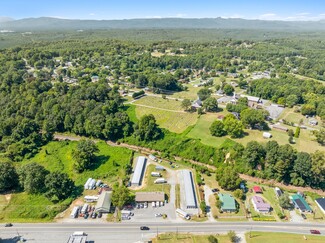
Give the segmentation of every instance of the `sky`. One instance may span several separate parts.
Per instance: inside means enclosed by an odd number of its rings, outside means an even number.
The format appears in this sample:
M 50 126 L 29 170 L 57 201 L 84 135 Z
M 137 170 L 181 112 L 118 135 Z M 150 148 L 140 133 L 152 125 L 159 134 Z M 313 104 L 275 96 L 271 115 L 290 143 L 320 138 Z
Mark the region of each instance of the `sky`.
M 157 18 L 177 17 L 182 18 L 217 18 L 215 17 L 273 20 L 316 20 L 325 19 L 325 0 L 222 0 L 0 0 L 0 16 L 5 16 L 19 19 L 33 17 L 54 17 L 68 19 L 96 19 L 96 20 L 109 19 Z

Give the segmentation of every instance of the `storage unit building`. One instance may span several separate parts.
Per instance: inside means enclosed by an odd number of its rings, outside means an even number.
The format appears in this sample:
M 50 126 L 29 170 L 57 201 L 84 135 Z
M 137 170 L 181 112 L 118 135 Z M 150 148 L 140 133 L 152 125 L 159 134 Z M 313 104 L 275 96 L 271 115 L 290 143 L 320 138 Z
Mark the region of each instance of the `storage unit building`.
M 143 175 L 145 170 L 147 158 L 143 156 L 139 156 L 137 159 L 137 163 L 134 172 L 131 182 L 131 185 L 134 186 L 140 186 L 142 181 Z
M 100 195 L 96 205 L 95 210 L 97 212 L 105 213 L 109 213 L 110 212 L 111 202 L 112 195 L 112 191 L 105 191 L 104 193 L 103 191 L 101 195 Z
M 193 208 L 193 209 L 197 208 L 197 203 L 196 196 L 195 187 L 193 179 L 192 172 L 189 170 L 182 170 L 183 182 L 185 197 L 185 207 L 188 209 Z
M 143 203 L 148 202 L 146 203 L 159 202 L 164 202 L 165 198 L 165 193 L 163 192 L 136 192 L 135 199 L 136 202 L 139 203 Z

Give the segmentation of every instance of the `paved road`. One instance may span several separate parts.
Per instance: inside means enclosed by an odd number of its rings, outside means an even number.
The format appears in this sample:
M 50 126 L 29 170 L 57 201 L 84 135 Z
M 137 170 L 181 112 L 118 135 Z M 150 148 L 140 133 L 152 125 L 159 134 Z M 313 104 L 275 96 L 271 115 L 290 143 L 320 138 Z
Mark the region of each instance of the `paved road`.
M 306 223 L 302 224 L 297 223 L 247 222 L 237 222 L 193 223 L 185 221 L 177 224 L 173 223 L 151 223 L 146 225 L 150 227 L 150 231 L 142 231 L 138 228 L 142 225 L 138 223 L 131 223 L 115 224 L 109 223 L 105 224 L 89 223 L 72 224 L 68 223 L 28 224 L 15 224 L 10 228 L 1 228 L 0 237 L 4 239 L 4 242 L 16 242 L 6 240 L 16 237 L 18 233 L 29 242 L 42 243 L 47 242 L 51 243 L 58 242 L 66 242 L 72 232 L 77 231 L 83 231 L 88 233 L 88 240 L 97 243 L 116 242 L 129 243 L 143 240 L 147 240 L 153 237 L 158 233 L 167 232 L 177 232 L 182 233 L 186 232 L 197 233 L 225 233 L 230 230 L 234 230 L 238 233 L 243 233 L 251 230 L 255 231 L 276 232 L 286 232 L 304 234 L 310 234 L 309 229 L 316 229 L 320 230 L 322 234 L 325 234 L 325 224 L 310 224 Z

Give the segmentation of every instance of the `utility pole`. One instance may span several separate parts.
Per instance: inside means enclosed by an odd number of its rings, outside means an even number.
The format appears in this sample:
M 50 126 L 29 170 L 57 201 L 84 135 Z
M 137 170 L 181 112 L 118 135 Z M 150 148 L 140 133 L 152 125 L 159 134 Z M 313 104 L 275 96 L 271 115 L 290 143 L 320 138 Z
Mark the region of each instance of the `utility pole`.
M 252 230 L 252 225 L 251 227 L 250 233 L 249 237 L 252 238 L 252 234 L 251 236 Z
M 176 240 L 178 240 L 178 227 L 176 227 Z
M 158 227 L 157 225 L 157 230 L 156 235 L 157 239 L 159 239 L 158 232 Z

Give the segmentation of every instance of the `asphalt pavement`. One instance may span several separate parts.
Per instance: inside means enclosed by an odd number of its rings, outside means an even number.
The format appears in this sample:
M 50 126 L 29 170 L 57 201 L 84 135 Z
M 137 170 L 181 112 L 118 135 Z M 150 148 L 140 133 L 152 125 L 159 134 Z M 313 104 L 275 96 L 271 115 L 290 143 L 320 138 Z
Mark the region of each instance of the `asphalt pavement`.
M 0 229 L 0 236 L 4 243 L 11 242 L 18 242 L 11 240 L 18 236 L 28 240 L 25 242 L 43 243 L 47 242 L 51 243 L 66 242 L 71 234 L 76 231 L 82 231 L 88 234 L 88 241 L 95 243 L 101 243 L 114 242 L 129 243 L 149 240 L 154 237 L 159 233 L 167 232 L 190 233 L 227 233 L 230 229 L 238 233 L 242 233 L 251 231 L 280 232 L 306 234 L 310 234 L 310 229 L 316 229 L 320 231 L 323 236 L 325 233 L 325 224 L 304 223 L 304 224 L 299 223 L 257 222 L 214 222 L 194 223 L 185 221 L 181 223 L 150 223 L 146 224 L 132 223 L 115 224 L 111 223 L 100 224 L 94 223 L 84 223 L 80 224 L 62 223 L 27 224 L 21 224 L 15 223 L 13 227 L 4 227 Z M 145 225 L 151 229 L 147 231 L 141 231 L 139 227 Z

